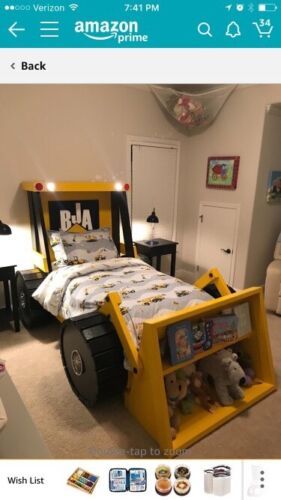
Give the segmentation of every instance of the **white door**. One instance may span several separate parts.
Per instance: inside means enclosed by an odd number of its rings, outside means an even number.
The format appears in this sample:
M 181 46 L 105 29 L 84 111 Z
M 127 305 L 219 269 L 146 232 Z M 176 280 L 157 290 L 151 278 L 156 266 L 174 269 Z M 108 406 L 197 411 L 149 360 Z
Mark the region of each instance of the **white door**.
M 177 156 L 178 152 L 177 148 L 173 147 L 141 145 L 132 145 L 131 166 L 131 204 L 132 226 L 133 240 L 137 241 L 151 238 L 151 225 L 145 221 L 154 208 L 159 219 L 159 223 L 155 225 L 155 237 L 173 240 L 175 232 L 177 172 Z
M 229 285 L 233 285 L 233 281 L 235 261 L 236 246 L 238 223 L 239 207 L 233 205 L 206 203 L 201 203 L 200 207 L 198 233 L 196 262 L 198 275 L 202 274 L 212 267 L 217 267 Z

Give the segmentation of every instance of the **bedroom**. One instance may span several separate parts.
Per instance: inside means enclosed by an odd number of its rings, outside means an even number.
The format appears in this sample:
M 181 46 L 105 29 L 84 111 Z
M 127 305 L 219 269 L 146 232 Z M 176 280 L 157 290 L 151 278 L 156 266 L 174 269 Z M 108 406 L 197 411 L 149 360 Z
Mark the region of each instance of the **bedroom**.
M 52 181 L 131 182 L 129 166 L 128 140 L 177 146 L 179 151 L 178 190 L 175 205 L 177 210 L 175 226 L 168 239 L 179 242 L 176 261 L 176 275 L 192 284 L 197 277 L 196 266 L 196 250 L 200 202 L 240 205 L 240 211 L 235 266 L 232 275 L 232 286 L 239 288 L 264 284 L 266 267 L 272 260 L 275 243 L 280 230 L 280 205 L 266 204 L 266 190 L 269 171 L 281 169 L 278 163 L 279 152 L 278 105 L 281 100 L 281 85 L 238 86 L 231 95 L 212 125 L 197 135 L 188 135 L 166 117 L 147 86 L 89 85 L 44 85 L 4 86 L 0 88 L 2 181 L 1 186 L 1 219 L 12 227 L 11 239 L 1 238 L 1 259 L 8 253 L 10 261 L 22 269 L 31 268 L 31 242 L 26 193 L 20 189 L 20 183 L 25 180 Z M 61 363 L 58 346 L 59 328 L 57 324 L 28 332 L 23 328 L 17 333 L 5 323 L 0 339 L 1 355 L 6 361 L 9 373 L 53 457 L 83 456 L 92 458 L 105 449 L 108 455 L 119 447 L 121 457 L 128 448 L 147 448 L 155 446 L 147 435 L 124 410 L 119 400 L 114 401 L 113 405 L 107 402 L 92 415 L 72 393 L 67 383 Z M 206 189 L 207 158 L 216 155 L 220 157 L 234 155 L 240 156 L 237 190 Z M 238 417 L 192 448 L 192 457 L 204 450 L 210 457 L 216 438 L 225 443 L 229 432 L 245 425 L 245 417 Z M 249 411 L 251 423 L 266 429 L 266 405 L 273 401 L 278 404 L 279 391 Z M 130 438 L 109 418 L 113 408 L 119 411 L 119 419 L 126 422 Z M 274 344 L 275 368 L 278 372 L 280 347 L 276 333 L 272 340 Z M 239 444 L 244 448 L 229 448 L 229 456 L 246 456 L 246 444 Z M 276 332 L 280 329 L 280 318 L 270 314 L 270 328 Z M 151 201 L 147 199 L 144 206 L 148 216 L 152 209 Z M 77 433 L 74 444 L 70 438 L 73 432 Z M 156 237 L 162 237 L 159 223 Z M 49 418 L 44 422 L 46 407 Z M 99 444 L 89 446 L 88 440 Z M 266 108 L 274 104 L 268 114 Z M 276 415 L 276 429 L 280 422 Z M 255 456 L 260 456 L 262 446 Z

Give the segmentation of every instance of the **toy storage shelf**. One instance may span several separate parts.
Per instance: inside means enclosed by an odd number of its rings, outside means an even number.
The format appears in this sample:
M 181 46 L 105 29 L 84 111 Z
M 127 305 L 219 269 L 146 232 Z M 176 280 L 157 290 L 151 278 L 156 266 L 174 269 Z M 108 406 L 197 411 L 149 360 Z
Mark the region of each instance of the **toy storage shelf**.
M 269 342 L 262 288 L 250 288 L 195 306 L 158 318 L 145 322 L 142 337 L 139 354 L 141 361 L 141 370 L 130 374 L 128 387 L 125 394 L 125 404 L 129 410 L 146 430 L 157 442 L 164 455 L 174 455 L 182 448 L 187 448 L 203 437 L 253 405 L 266 396 L 276 390 L 276 385 Z M 245 396 L 243 400 L 235 401 L 233 405 L 224 407 L 220 406 L 215 409 L 211 414 L 196 404 L 191 415 L 181 415 L 180 427 L 175 439 L 172 441 L 164 380 L 164 376 L 236 343 L 251 356 L 254 370 L 261 383 L 245 389 Z M 219 313 L 224 310 L 232 308 L 245 302 L 249 303 L 252 331 L 245 335 L 230 342 L 223 342 L 216 344 L 209 350 L 199 353 L 190 360 L 173 366 L 166 360 L 161 359 L 159 341 L 165 337 L 167 326 L 185 320 L 196 321 Z
M 245 397 L 243 400 L 237 401 L 231 406 L 223 407 L 221 406 L 215 409 L 214 413 L 209 413 L 199 406 L 196 406 L 194 412 L 190 415 L 182 415 L 180 429 L 176 438 L 172 443 L 172 449 L 176 450 L 185 447 L 186 445 L 190 446 L 198 440 L 228 421 L 254 404 L 262 398 L 271 393 L 273 389 L 273 384 L 263 383 L 254 386 L 245 390 Z
M 216 344 L 211 348 L 197 354 L 191 359 L 187 361 L 180 363 L 176 365 L 172 365 L 166 360 L 162 360 L 162 370 L 164 376 L 174 372 L 174 371 L 185 367 L 189 365 L 197 362 L 204 358 L 221 350 L 225 349 L 246 339 L 250 338 L 253 332 L 249 332 L 249 333 L 243 336 L 232 341 L 222 342 Z

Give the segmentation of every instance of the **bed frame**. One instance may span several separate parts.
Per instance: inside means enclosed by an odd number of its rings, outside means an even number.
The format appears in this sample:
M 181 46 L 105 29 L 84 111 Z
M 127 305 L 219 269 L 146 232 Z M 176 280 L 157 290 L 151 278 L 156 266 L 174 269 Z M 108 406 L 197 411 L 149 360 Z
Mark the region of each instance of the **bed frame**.
M 94 406 L 97 400 L 109 394 L 124 391 L 126 407 L 155 440 L 164 454 L 173 455 L 186 448 L 227 421 L 245 410 L 275 390 L 276 384 L 272 361 L 262 289 L 255 287 L 232 293 L 217 269 L 211 269 L 194 284 L 210 293 L 217 299 L 154 319 L 147 320 L 144 324 L 141 344 L 138 350 L 132 340 L 119 307 L 122 298 L 115 292 L 109 293 L 104 304 L 98 312 L 85 315 L 63 322 L 61 332 L 61 354 L 67 377 L 75 393 L 89 407 Z M 51 269 L 52 256 L 48 242 L 47 231 L 50 227 L 49 200 L 99 200 L 99 227 L 111 227 L 112 236 L 119 252 L 127 256 L 134 256 L 134 252 L 126 193 L 128 185 L 122 186 L 111 183 L 58 182 L 54 185 L 38 182 L 23 182 L 22 186 L 28 196 L 32 236 L 34 269 L 18 273 L 17 278 L 21 318 L 27 326 L 31 326 L 38 318 L 46 320 L 46 314 L 30 296 Z M 181 423 L 176 439 L 172 440 L 164 381 L 164 376 L 238 342 L 240 347 L 250 354 L 256 375 L 262 382 L 245 390 L 245 398 L 230 406 L 217 408 L 213 414 L 197 405 L 191 415 L 181 416 Z M 198 320 L 203 317 L 214 315 L 245 302 L 249 303 L 252 331 L 243 337 L 233 342 L 214 344 L 212 348 L 198 354 L 190 360 L 175 366 L 161 357 L 159 341 L 164 338 L 168 326 L 183 320 Z M 123 359 L 124 353 L 131 367 L 129 373 L 123 369 Z M 120 242 L 120 226 L 123 232 L 124 246 Z

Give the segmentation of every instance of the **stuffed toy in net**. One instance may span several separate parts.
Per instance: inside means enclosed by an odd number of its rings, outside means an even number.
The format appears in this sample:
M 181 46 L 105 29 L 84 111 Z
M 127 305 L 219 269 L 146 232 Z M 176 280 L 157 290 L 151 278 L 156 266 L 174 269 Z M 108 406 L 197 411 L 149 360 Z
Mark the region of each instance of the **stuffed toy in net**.
M 228 97 L 235 87 L 234 85 L 229 85 L 199 93 L 191 93 L 183 90 L 181 91 L 171 88 L 152 85 L 151 89 L 154 94 L 161 105 L 169 114 L 175 120 L 187 130 L 194 130 L 204 128 L 212 123 Z

